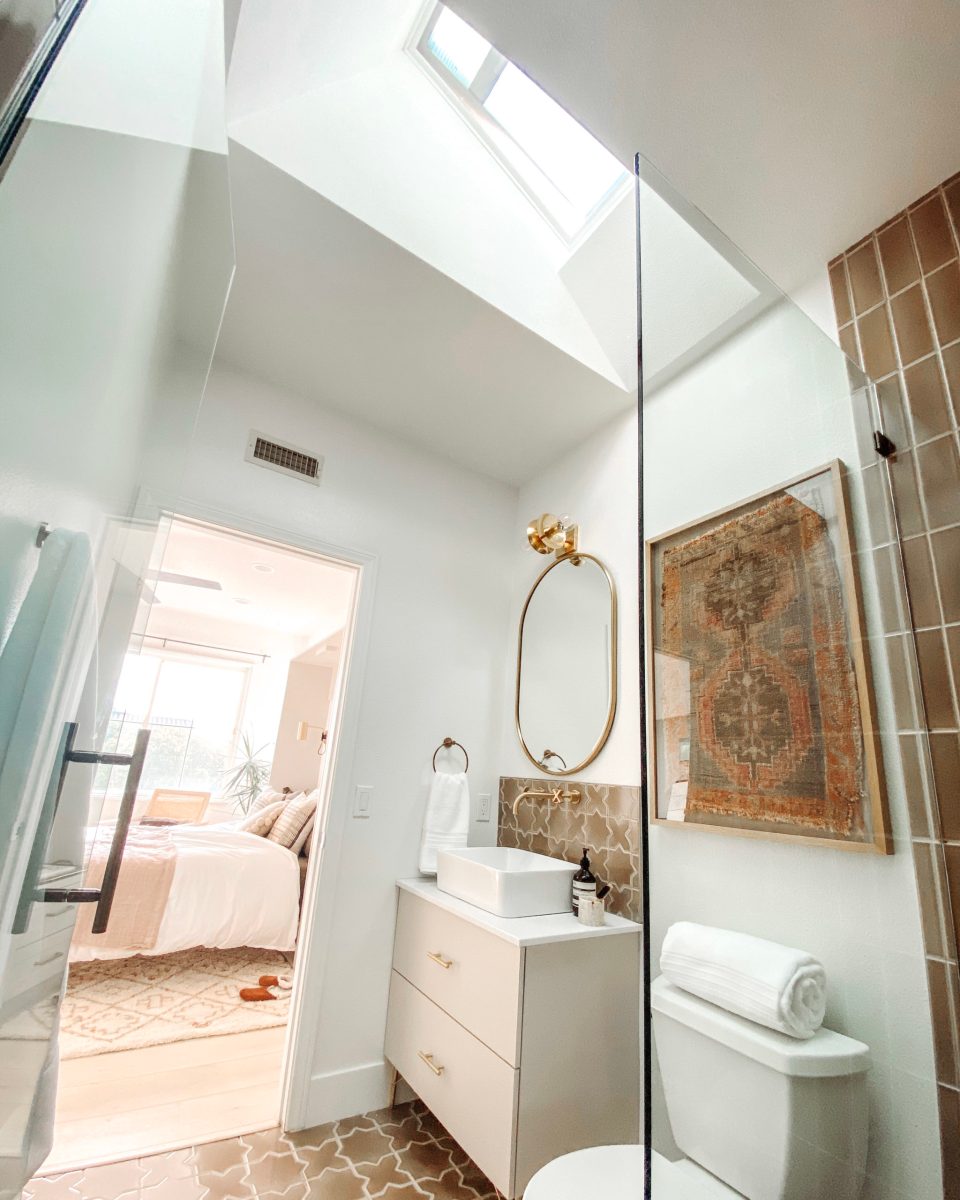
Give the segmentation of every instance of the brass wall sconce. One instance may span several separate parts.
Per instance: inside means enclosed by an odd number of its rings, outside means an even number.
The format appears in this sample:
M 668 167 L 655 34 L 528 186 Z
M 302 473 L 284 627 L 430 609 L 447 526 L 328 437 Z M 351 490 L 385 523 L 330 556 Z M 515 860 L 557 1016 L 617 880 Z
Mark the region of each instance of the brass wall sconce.
M 324 754 L 327 746 L 328 734 L 328 730 L 319 725 L 309 723 L 301 720 L 298 724 L 296 738 L 297 741 L 307 741 L 310 729 L 322 729 L 320 741 L 320 745 L 317 752 L 319 756 Z
M 558 559 L 575 553 L 578 548 L 579 528 L 568 516 L 559 516 L 549 513 L 543 513 L 528 524 L 527 533 L 529 543 L 534 550 L 541 554 L 548 555 L 554 552 Z

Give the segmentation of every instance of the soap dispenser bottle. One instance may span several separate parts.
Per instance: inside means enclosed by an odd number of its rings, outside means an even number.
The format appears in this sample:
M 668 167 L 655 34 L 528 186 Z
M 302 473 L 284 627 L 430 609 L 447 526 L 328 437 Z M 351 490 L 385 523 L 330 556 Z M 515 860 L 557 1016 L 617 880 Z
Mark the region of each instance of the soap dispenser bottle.
M 572 910 L 574 915 L 578 915 L 580 898 L 584 896 L 597 897 L 597 882 L 595 876 L 591 873 L 587 847 L 583 849 L 583 856 L 580 861 L 580 868 L 573 877 L 572 886 Z

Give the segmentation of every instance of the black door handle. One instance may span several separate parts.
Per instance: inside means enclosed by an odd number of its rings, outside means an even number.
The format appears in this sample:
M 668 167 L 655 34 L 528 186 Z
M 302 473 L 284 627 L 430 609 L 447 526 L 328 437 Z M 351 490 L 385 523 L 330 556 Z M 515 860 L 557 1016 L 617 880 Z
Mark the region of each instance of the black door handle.
M 138 730 L 133 753 L 129 755 L 78 751 L 73 748 L 78 726 L 73 722 L 66 725 L 62 736 L 56 764 L 47 791 L 12 930 L 15 935 L 26 931 L 31 903 L 97 903 L 91 932 L 104 933 L 107 927 L 150 738 L 150 730 Z M 99 888 L 37 889 L 37 884 L 51 830 L 58 808 L 69 763 L 123 766 L 128 768 L 126 782 L 102 882 Z

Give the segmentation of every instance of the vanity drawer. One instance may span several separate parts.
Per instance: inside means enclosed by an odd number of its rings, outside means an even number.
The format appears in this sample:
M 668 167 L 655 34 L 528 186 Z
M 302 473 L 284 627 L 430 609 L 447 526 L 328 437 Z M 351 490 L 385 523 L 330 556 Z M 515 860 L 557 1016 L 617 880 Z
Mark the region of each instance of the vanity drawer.
M 400 891 L 393 968 L 512 1066 L 519 1066 L 519 1020 L 522 980 L 522 950 L 518 947 L 417 896 Z
M 392 975 L 385 1045 L 385 1056 L 444 1126 L 501 1192 L 512 1196 L 515 1119 L 519 1074 L 395 971 Z

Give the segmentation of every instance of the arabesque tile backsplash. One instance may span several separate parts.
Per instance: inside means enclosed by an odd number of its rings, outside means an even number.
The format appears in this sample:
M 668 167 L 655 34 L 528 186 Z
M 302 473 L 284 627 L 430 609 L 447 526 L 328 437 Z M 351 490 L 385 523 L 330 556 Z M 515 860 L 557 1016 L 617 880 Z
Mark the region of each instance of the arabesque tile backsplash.
M 639 788 L 540 778 L 502 777 L 500 781 L 498 828 L 498 845 L 528 850 L 579 863 L 584 847 L 588 848 L 593 872 L 599 880 L 611 886 L 606 901 L 607 910 L 639 922 L 641 915 L 639 880 Z M 524 789 L 543 791 L 559 783 L 581 792 L 579 805 L 563 802 L 557 807 L 543 799 L 524 798 L 514 818 L 513 802 Z

